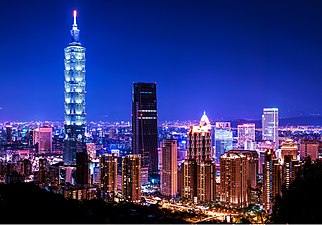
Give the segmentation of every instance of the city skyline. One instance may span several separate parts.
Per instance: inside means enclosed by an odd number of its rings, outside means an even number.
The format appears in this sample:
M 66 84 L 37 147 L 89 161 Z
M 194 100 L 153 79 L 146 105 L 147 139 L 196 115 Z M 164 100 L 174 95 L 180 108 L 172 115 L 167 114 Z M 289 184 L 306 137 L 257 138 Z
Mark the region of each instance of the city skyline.
M 64 114 L 63 100 L 64 56 L 63 49 L 70 39 L 68 31 L 73 20 L 72 13 L 75 9 L 79 12 L 78 23 L 81 33 L 80 42 L 87 47 L 87 112 L 89 121 L 110 120 L 131 120 L 131 90 L 133 82 L 156 82 L 158 86 L 158 116 L 161 120 L 198 119 L 204 110 L 212 121 L 220 118 L 233 119 L 259 119 L 263 108 L 268 107 L 279 107 L 281 117 L 318 114 L 322 111 L 320 104 L 314 105 L 322 96 L 319 90 L 322 54 L 320 54 L 322 33 L 319 11 L 322 7 L 322 3 L 293 1 L 268 2 L 246 1 L 242 3 L 234 1 L 157 1 L 153 3 L 146 1 L 123 1 L 123 4 L 116 1 L 96 1 L 95 4 L 89 2 L 71 1 L 67 3 L 62 1 L 46 2 L 32 0 L 27 4 L 16 1 L 4 1 L 1 16 L 5 23 L 3 29 L 6 34 L 0 37 L 4 53 L 1 57 L 3 78 L 2 89 L 4 93 L 0 98 L 0 120 L 63 120 Z M 21 59 L 17 65 L 17 55 Z

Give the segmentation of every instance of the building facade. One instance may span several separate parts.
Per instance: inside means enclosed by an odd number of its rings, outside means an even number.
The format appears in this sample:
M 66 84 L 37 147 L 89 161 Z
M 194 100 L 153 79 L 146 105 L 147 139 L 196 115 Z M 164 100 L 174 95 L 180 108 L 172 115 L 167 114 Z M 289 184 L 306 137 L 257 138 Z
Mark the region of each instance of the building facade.
M 219 161 L 221 156 L 222 155 L 226 152 L 233 149 L 233 136 L 231 128 L 230 122 L 216 122 L 215 131 L 215 157 L 217 161 Z
M 249 184 L 249 162 L 244 154 L 240 154 L 233 152 L 227 152 L 221 156 L 220 161 L 220 202 L 226 206 L 243 207 L 247 206 L 249 203 L 249 190 L 248 192 Z
M 265 108 L 263 109 L 262 120 L 262 140 L 265 141 L 273 141 L 275 144 L 275 150 L 278 149 L 279 145 L 278 130 L 279 119 L 278 118 L 278 108 Z
M 137 154 L 130 154 L 122 157 L 122 193 L 125 200 L 135 202 L 139 201 L 141 197 L 141 156 Z
M 300 157 L 302 161 L 305 157 L 311 156 L 309 157 L 313 160 L 316 160 L 318 158 L 319 142 L 320 141 L 314 140 L 301 140 L 300 143 Z
M 118 185 L 117 179 L 118 177 L 117 168 L 118 170 L 118 158 L 116 154 L 105 154 L 100 156 L 99 161 L 99 178 L 100 182 L 99 185 L 101 190 L 112 195 L 113 196 L 117 193 Z
M 292 159 L 297 159 L 298 155 L 298 147 L 296 142 L 295 142 L 291 139 L 287 139 L 281 144 L 280 155 L 281 164 L 284 164 L 286 154 L 287 155 L 291 155 L 292 157 Z
M 271 213 L 273 204 L 273 201 L 276 195 L 281 195 L 282 191 L 282 166 L 277 158 L 276 158 L 274 153 L 272 149 L 271 150 L 267 150 L 265 156 L 265 161 L 263 165 L 263 174 L 262 199 L 263 209 L 270 213 Z
M 216 169 L 215 165 L 213 161 L 213 154 L 211 129 L 210 124 L 208 118 L 205 118 L 205 113 L 200 122 L 200 126 L 191 126 L 187 134 L 187 154 L 186 158 L 180 166 L 179 176 L 180 196 L 191 201 L 198 202 L 215 201 L 216 195 Z
M 175 197 L 177 195 L 178 183 L 177 185 L 178 180 L 177 173 L 177 140 L 163 140 L 161 143 L 161 160 L 162 158 L 161 167 L 161 174 L 160 178 L 161 182 L 160 183 L 161 193 L 162 195 Z
M 133 83 L 132 100 L 132 134 L 133 132 L 132 141 L 132 152 L 135 154 L 140 154 L 142 157 L 142 168 L 147 167 L 149 172 L 150 176 L 154 177 L 158 177 L 158 138 L 157 115 L 157 108 L 156 87 L 156 83 L 144 83 L 141 82 L 137 83 Z
M 244 124 L 238 125 L 238 147 L 243 149 L 250 150 L 255 150 L 248 147 L 248 142 L 253 143 L 255 143 L 255 124 L 253 123 L 247 123 L 249 124 Z
M 191 126 L 189 131 L 187 134 L 188 147 L 187 152 L 187 157 L 190 159 L 194 159 L 198 162 L 203 161 L 210 161 L 213 159 L 213 155 L 211 135 L 211 130 L 209 130 L 207 126 Z
M 38 153 L 41 154 L 52 153 L 52 128 L 50 127 L 41 127 L 34 130 L 33 131 L 33 145 L 37 144 L 38 142 Z
M 283 185 L 285 185 L 285 189 L 289 189 L 290 185 L 299 174 L 301 168 L 300 161 L 296 159 L 293 159 L 292 155 L 286 155 L 284 160 L 283 169 Z

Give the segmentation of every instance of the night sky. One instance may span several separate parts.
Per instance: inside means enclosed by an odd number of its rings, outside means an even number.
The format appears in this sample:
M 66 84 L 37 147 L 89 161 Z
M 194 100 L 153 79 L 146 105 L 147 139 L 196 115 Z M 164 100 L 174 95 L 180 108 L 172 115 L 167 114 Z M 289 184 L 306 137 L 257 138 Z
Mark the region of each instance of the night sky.
M 1 32 L 0 37 L 0 73 L 1 77 L 0 114 L 0 121 L 9 120 L 29 121 L 34 120 L 64 120 L 64 49 L 70 42 L 70 31 L 73 21 L 72 10 L 78 10 L 78 26 L 80 30 L 80 41 L 87 50 L 86 60 L 87 117 L 89 121 L 131 120 L 131 95 L 133 82 L 157 82 L 158 111 L 160 120 L 174 120 L 199 119 L 205 109 L 210 120 L 243 118 L 248 119 L 261 119 L 262 107 L 279 107 L 281 117 L 289 117 L 322 113 L 322 1 L 244 0 L 193 0 L 151 0 L 147 1 L 135 0 L 84 0 L 80 1 L 64 0 L 1 0 L 0 7 Z

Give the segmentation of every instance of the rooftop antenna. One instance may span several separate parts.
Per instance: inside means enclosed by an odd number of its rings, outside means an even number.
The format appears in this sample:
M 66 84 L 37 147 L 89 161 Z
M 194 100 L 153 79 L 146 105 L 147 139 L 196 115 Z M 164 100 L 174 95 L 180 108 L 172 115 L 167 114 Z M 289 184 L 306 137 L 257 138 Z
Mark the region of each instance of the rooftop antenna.
M 77 11 L 75 10 L 74 10 L 73 14 L 74 20 L 74 24 L 72 25 L 77 27 L 76 19 L 77 15 Z

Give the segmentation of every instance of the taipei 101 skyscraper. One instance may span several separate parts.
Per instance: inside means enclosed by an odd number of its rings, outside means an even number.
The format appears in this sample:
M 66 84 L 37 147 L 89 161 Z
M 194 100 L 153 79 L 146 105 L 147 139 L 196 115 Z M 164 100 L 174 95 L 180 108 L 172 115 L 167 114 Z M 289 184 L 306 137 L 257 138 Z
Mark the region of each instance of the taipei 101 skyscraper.
M 76 165 L 76 152 L 86 152 L 86 146 L 85 133 L 86 123 L 85 100 L 85 87 L 86 83 L 85 78 L 85 52 L 86 50 L 79 41 L 79 35 L 80 31 L 77 26 L 76 20 L 77 12 L 74 10 L 74 22 L 71 31 L 71 41 L 68 46 L 64 49 L 64 62 L 65 68 L 64 72 L 65 80 L 64 85 L 65 89 L 64 96 L 65 103 L 64 101 L 65 130 L 66 136 L 64 142 L 64 149 L 63 160 L 65 165 Z

